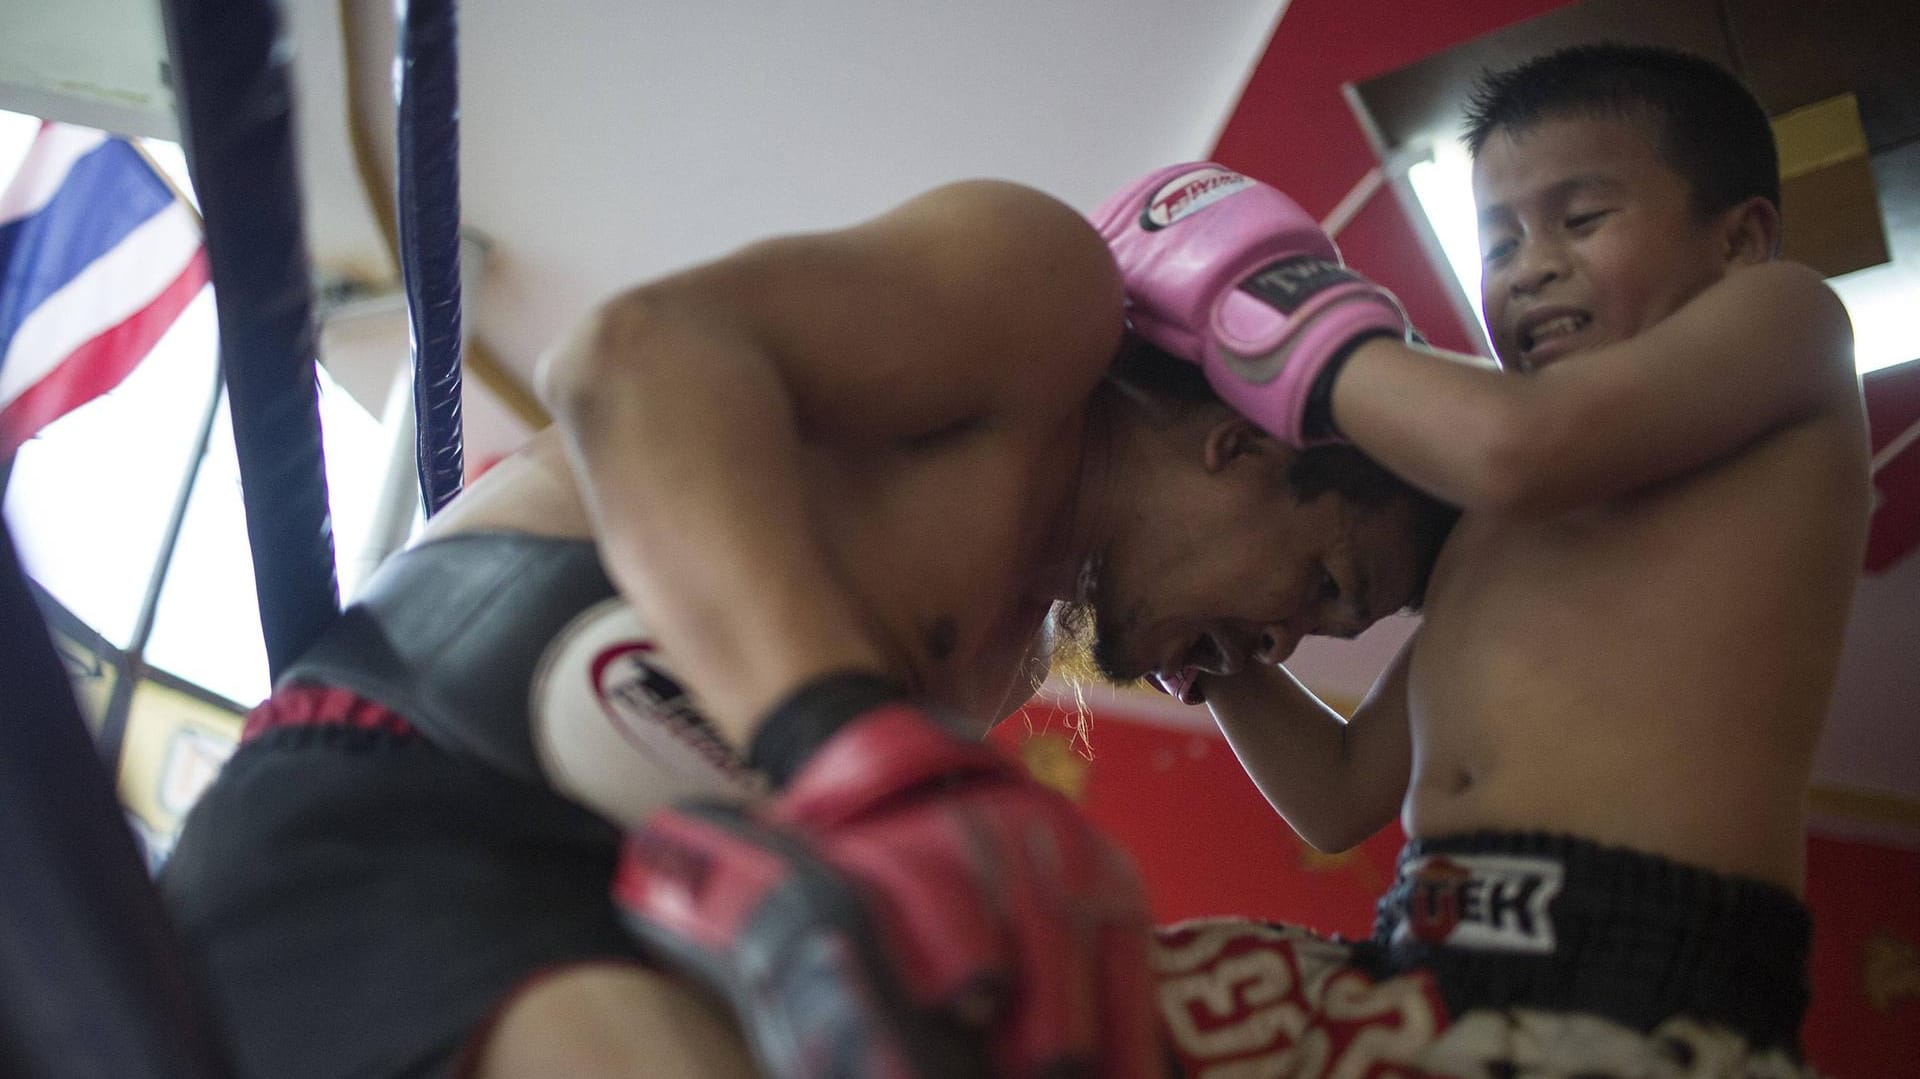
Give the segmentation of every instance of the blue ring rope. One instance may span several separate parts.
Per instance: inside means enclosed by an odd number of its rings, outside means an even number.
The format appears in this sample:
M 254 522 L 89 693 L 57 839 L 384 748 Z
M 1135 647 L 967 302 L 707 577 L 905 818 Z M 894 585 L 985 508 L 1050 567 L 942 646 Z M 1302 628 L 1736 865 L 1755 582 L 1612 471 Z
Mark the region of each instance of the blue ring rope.
M 166 9 L 172 68 L 183 139 L 202 209 L 219 325 L 221 363 L 227 385 L 262 627 L 270 671 L 277 678 L 337 616 L 339 603 L 321 435 L 309 275 L 295 162 L 288 53 L 275 0 L 167 0 Z
M 225 1077 L 231 1074 L 200 995 L 134 845 L 17 561 L 9 533 L 0 522 L 0 624 L 9 654 L 0 666 L 0 788 L 14 793 L 0 821 L 0 864 L 23 869 L 0 895 L 0 1027 L 13 1033 L 8 1058 L 39 1076 Z M 219 313 L 222 372 L 227 382 L 268 665 L 276 677 L 338 613 L 338 599 L 321 440 L 308 263 L 296 183 L 286 51 L 274 0 L 166 0 L 164 12 L 185 147 L 207 222 L 207 245 Z M 434 366 L 415 369 L 422 413 L 422 492 L 433 510 L 459 491 L 459 256 L 451 2 L 408 15 L 406 71 L 433 75 L 429 88 L 403 94 L 402 228 L 423 233 L 407 244 L 409 303 L 420 351 Z
M 461 345 L 460 212 L 458 174 L 459 145 L 456 12 L 454 0 L 403 0 L 399 31 L 400 73 L 398 107 L 397 189 L 400 251 L 410 321 L 419 478 L 425 511 L 430 517 L 460 492 L 463 480 Z

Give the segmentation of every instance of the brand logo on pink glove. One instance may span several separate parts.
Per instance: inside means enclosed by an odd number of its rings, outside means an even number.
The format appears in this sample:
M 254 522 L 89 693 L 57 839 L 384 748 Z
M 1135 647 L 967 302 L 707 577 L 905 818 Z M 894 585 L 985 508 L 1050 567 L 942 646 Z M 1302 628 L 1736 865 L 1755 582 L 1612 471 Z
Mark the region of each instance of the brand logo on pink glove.
M 1310 254 L 1291 257 L 1274 262 L 1239 285 L 1240 290 L 1265 301 L 1284 314 L 1291 316 L 1297 313 L 1304 304 L 1315 296 L 1339 284 L 1366 284 L 1359 277 L 1336 261 Z
M 1205 166 L 1180 175 L 1157 188 L 1146 204 L 1140 219 L 1141 227 L 1149 231 L 1162 229 L 1252 184 L 1249 178 L 1217 166 Z

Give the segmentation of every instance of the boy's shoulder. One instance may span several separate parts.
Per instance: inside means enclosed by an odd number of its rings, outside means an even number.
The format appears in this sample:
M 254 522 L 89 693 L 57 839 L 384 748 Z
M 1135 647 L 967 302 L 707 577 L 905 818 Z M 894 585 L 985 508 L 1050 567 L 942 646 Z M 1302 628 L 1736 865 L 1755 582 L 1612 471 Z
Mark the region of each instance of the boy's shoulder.
M 1843 303 L 1819 272 L 1801 263 L 1778 259 L 1732 269 L 1716 288 L 1727 293 L 1725 302 L 1708 307 L 1709 316 L 1726 323 L 1726 329 L 1796 361 L 1853 373 L 1853 348 L 1851 322 Z
M 1865 459 L 1849 456 L 1864 445 L 1864 423 L 1849 320 L 1842 303 L 1814 270 L 1796 264 L 1772 261 L 1732 268 L 1643 328 L 1522 375 L 1484 384 L 1496 406 L 1485 411 L 1485 448 L 1470 460 L 1482 462 L 1479 501 L 1462 502 L 1463 507 L 1533 517 L 1601 505 L 1690 476 L 1782 441 L 1778 436 L 1818 425 L 1836 459 L 1864 474 Z

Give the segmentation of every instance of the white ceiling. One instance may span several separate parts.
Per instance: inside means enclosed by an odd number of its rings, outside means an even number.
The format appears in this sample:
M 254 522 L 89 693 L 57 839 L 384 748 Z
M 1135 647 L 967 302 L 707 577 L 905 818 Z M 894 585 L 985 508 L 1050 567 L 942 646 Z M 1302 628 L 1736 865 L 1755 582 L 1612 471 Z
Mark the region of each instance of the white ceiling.
M 480 335 L 521 372 L 570 317 L 610 291 L 774 233 L 838 226 L 871 215 L 929 186 L 967 176 L 999 176 L 1033 184 L 1089 209 L 1108 188 L 1161 162 L 1206 153 L 1276 20 L 1284 0 L 1054 0 L 780 2 L 690 4 L 659 0 L 593 0 L 539 5 L 488 0 L 461 8 L 462 217 L 496 243 L 483 290 L 472 302 Z M 384 270 L 377 233 L 361 203 L 345 137 L 339 33 L 334 4 L 291 4 L 301 77 L 300 101 L 313 252 L 323 267 L 362 272 Z
M 162 75 L 166 52 L 158 0 L 0 0 L 0 107 L 26 114 L 55 118 L 123 133 L 176 138 L 172 96 Z

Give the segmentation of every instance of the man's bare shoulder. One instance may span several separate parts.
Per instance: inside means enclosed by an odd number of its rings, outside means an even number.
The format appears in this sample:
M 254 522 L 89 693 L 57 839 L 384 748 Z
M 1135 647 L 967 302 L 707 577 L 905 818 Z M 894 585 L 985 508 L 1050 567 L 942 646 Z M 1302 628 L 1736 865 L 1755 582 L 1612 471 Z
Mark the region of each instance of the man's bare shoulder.
M 984 238 L 1031 240 L 1036 248 L 1046 248 L 1062 242 L 1099 238 L 1091 223 L 1065 202 L 1037 188 L 1006 180 L 979 178 L 949 182 L 908 199 L 885 217 L 922 221 L 959 232 L 977 233 Z
M 1055 378 L 1076 384 L 1106 368 L 1117 346 L 1125 303 L 1123 286 L 1110 251 L 1090 222 L 1066 203 L 1034 188 L 998 180 L 969 180 L 946 185 L 919 196 L 853 233 L 858 242 L 891 252 L 908 270 L 905 279 L 923 284 L 936 302 L 927 311 L 952 314 L 946 334 L 976 363 L 1020 372 L 1030 395 Z
M 975 180 L 935 188 L 867 221 L 843 229 L 775 237 L 623 293 L 602 306 L 583 335 L 593 370 L 572 381 L 595 396 L 608 379 L 627 378 L 653 358 L 693 352 L 750 356 L 772 368 L 809 439 L 867 444 L 901 441 L 1012 417 L 1055 418 L 1083 401 L 1117 350 L 1124 322 L 1124 294 L 1112 259 L 1098 233 L 1069 206 L 1036 190 L 1007 182 Z
M 852 295 L 859 311 L 850 318 L 836 317 L 834 292 L 816 290 L 817 276 L 801 286 L 819 304 L 812 319 L 791 311 L 784 324 L 789 353 L 800 358 L 829 348 L 846 356 L 864 356 L 871 372 L 908 365 L 894 384 L 907 393 L 902 402 L 929 391 L 951 402 L 967 401 L 975 419 L 1020 424 L 1022 417 L 1046 423 L 1081 404 L 1116 353 L 1124 323 L 1125 293 L 1111 254 L 1095 229 L 1074 208 L 1036 189 L 1004 181 L 970 179 L 933 189 L 862 225 L 841 232 L 793 240 L 796 259 L 821 272 L 848 266 L 846 280 L 868 283 Z M 782 245 L 775 242 L 767 253 L 777 259 Z

